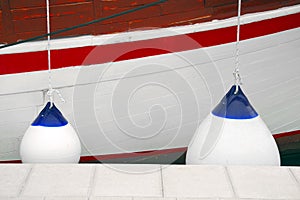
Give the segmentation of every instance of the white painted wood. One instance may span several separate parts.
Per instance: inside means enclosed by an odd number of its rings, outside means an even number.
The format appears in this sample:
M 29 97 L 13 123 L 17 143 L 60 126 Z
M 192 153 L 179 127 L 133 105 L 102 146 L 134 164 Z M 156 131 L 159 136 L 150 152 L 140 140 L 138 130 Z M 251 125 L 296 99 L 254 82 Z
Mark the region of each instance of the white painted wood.
M 22 137 L 26 130 L 32 122 L 33 119 L 29 120 L 31 121 L 27 120 L 23 122 L 12 122 L 1 124 L 0 127 L 1 132 L 0 136 L 0 140 L 2 139 L 14 137 L 17 138 L 22 138 Z
M 6 160 L 13 157 L 12 154 L 14 155 L 14 154 L 18 155 L 17 159 L 19 156 L 19 152 L 18 152 L 21 139 L 22 138 L 14 137 L 8 137 L 6 138 L 2 138 L 0 141 L 0 156 L 1 160 Z M 14 157 L 16 157 L 15 155 Z M 12 157 L 9 157 L 10 156 Z
M 279 126 L 272 130 L 274 133 L 275 131 L 275 135 L 277 133 L 281 133 L 286 131 L 287 130 L 291 131 L 295 131 L 300 129 L 300 119 L 297 119 L 293 120 L 280 126 Z
M 37 72 L 24 73 L 4 75 L 1 75 L 0 81 L 5 87 L 0 87 L 0 95 L 15 94 L 21 93 L 34 92 L 39 91 L 39 92 L 48 90 L 48 71 L 35 71 Z M 55 88 L 73 86 L 75 83 L 79 69 L 78 67 L 68 67 L 70 68 L 65 68 L 54 70 L 52 72 L 52 77 L 53 87 Z
M 18 141 L 19 142 L 15 144 L 17 145 L 13 145 L 18 147 L 14 149 L 14 151 L 11 151 L 7 153 L 2 153 L 0 157 L 1 161 L 9 161 L 16 160 L 20 160 L 19 149 L 18 145 L 19 147 L 20 142 Z M 10 145 L 9 143 L 8 145 Z M 9 150 L 11 150 L 10 148 Z M 5 151 L 7 151 L 6 149 Z
M 41 92 L 34 92 L 32 93 L 22 93 L 11 95 L 0 95 L 0 110 L 6 110 L 7 108 L 12 109 L 27 107 L 31 107 L 35 106 L 42 105 L 44 100 L 43 93 Z
M 1 122 L 0 120 L 0 125 L 9 123 L 12 125 L 17 124 L 22 122 L 26 122 L 33 121 L 35 117 L 36 113 L 36 108 L 34 107 L 27 107 L 29 108 L 25 108 L 11 109 L 7 108 L 7 110 L 1 110 L 0 112 L 0 116 Z

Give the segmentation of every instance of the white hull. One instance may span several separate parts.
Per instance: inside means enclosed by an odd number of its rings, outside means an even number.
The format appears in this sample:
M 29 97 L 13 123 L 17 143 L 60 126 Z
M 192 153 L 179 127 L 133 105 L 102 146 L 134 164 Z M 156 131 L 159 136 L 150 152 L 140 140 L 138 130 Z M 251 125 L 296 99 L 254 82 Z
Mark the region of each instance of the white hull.
M 219 45 L 184 51 L 115 62 L 84 66 L 77 66 L 58 69 L 52 71 L 53 87 L 58 88 L 67 103 L 62 103 L 56 98 L 57 105 L 65 116 L 78 132 L 83 148 L 82 155 L 101 155 L 187 147 L 199 124 L 210 111 L 219 101 L 233 82 L 232 72 L 235 64 L 235 43 L 228 43 Z M 250 101 L 267 125 L 273 134 L 295 131 L 300 129 L 300 67 L 300 28 L 296 28 L 285 31 L 242 41 L 240 45 L 240 59 L 243 88 Z M 0 76 L 0 92 L 0 160 L 19 160 L 19 145 L 23 135 L 46 101 L 45 92 L 48 86 L 48 71 L 42 71 L 32 72 Z M 60 49 L 72 40 L 72 45 L 83 45 L 99 45 L 105 43 L 116 43 L 131 40 L 145 40 L 160 36 L 168 36 L 221 28 L 234 25 L 235 19 L 230 19 L 216 22 L 174 28 L 126 33 L 111 36 L 89 37 L 53 41 L 53 48 Z M 244 24 L 300 11 L 300 6 L 254 15 L 247 15 L 242 18 Z M 45 48 L 45 42 L 37 42 L 30 45 L 26 44 L 1 50 L 0 54 L 8 54 L 25 51 L 37 51 Z M 129 49 L 120 50 L 120 55 L 136 49 Z M 154 45 L 147 48 L 164 48 Z M 187 37 L 187 42 L 194 42 Z M 81 43 L 75 43 L 79 39 Z

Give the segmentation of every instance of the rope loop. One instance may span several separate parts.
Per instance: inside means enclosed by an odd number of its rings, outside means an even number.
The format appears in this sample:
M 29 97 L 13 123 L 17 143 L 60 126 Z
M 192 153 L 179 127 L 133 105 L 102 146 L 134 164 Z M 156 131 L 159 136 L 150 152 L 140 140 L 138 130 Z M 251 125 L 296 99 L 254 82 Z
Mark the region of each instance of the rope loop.
M 50 104 L 51 104 L 50 109 L 53 105 L 54 99 L 54 93 L 56 93 L 60 99 L 62 103 L 65 103 L 65 101 L 60 92 L 59 91 L 59 90 L 51 88 L 46 92 L 48 93 L 46 93 L 49 98 Z
M 233 75 L 235 79 L 235 84 L 236 88 L 234 94 L 237 94 L 238 93 L 238 89 L 239 87 L 238 86 L 242 85 L 240 73 L 239 75 L 239 69 L 238 68 L 234 70 Z

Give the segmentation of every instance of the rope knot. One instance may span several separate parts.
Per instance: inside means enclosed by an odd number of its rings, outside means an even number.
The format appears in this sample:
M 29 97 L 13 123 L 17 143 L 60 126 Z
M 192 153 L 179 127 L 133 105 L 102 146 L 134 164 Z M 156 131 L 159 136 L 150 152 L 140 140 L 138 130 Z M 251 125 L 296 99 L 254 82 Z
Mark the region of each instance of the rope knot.
M 59 90 L 51 88 L 46 92 L 48 93 L 46 93 L 49 98 L 49 100 L 51 105 L 50 107 L 54 106 L 53 105 L 54 100 L 53 96 L 54 98 L 54 93 L 56 93 L 60 99 L 62 103 L 65 103 L 65 101 L 60 92 L 59 91 Z

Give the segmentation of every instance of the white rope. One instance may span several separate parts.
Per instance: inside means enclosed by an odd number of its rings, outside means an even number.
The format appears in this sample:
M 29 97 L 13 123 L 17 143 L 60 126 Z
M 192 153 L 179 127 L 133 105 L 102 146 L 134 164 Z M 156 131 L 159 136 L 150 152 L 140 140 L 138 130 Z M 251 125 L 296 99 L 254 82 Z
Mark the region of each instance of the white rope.
M 56 93 L 59 97 L 62 102 L 66 102 L 65 101 L 60 92 L 59 91 L 59 90 L 51 88 L 47 91 L 47 96 L 48 94 L 49 98 L 51 105 L 50 107 L 54 106 L 53 105 L 54 99 L 53 98 L 53 94 Z
M 235 64 L 235 68 L 233 72 L 233 73 L 235 80 L 235 87 L 236 85 L 235 95 L 238 91 L 238 86 L 241 85 L 241 78 L 239 72 L 240 61 L 239 60 L 239 51 L 240 35 L 240 26 L 241 10 L 241 0 L 238 0 L 238 8 L 237 25 L 237 34 L 236 47 Z
M 52 84 L 51 64 L 51 56 L 50 41 L 51 37 L 50 39 L 50 5 L 49 0 L 46 0 L 47 24 L 47 35 L 48 33 L 47 39 L 47 43 L 48 67 L 48 89 L 49 87 L 47 94 L 49 96 L 49 100 L 51 105 L 50 107 L 54 106 L 53 105 L 54 100 L 53 95 L 55 93 L 58 95 L 62 102 L 66 102 L 65 101 L 59 91 L 55 89 L 53 89 Z
M 52 89 L 52 85 L 51 68 L 51 58 L 50 41 L 50 34 L 49 36 L 50 32 L 50 9 L 49 0 L 46 0 L 47 17 L 47 32 L 48 36 L 47 37 L 47 44 L 48 60 L 48 86 L 50 91 Z

